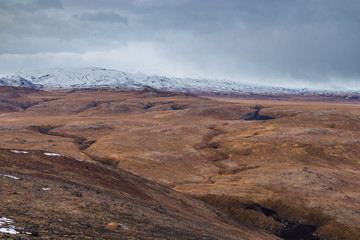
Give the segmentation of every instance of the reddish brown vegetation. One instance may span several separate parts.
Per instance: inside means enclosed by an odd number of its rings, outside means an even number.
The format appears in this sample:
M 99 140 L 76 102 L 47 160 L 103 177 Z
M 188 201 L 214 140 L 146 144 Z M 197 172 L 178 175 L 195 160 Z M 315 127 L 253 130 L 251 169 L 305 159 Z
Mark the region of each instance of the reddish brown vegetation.
M 102 89 L 93 90 L 89 89 L 78 90 L 46 92 L 16 88 L 7 88 L 0 91 L 0 98 L 13 108 L 12 113 L 5 109 L 0 116 L 1 147 L 9 149 L 42 150 L 54 152 L 92 162 L 100 162 L 112 165 L 179 191 L 199 196 L 209 194 L 235 196 L 261 205 L 267 201 L 278 201 L 308 209 L 317 209 L 323 214 L 332 218 L 331 224 L 324 225 L 319 232 L 324 236 L 333 236 L 338 226 L 343 225 L 355 232 L 359 231 L 360 217 L 358 212 L 360 208 L 360 166 L 360 108 L 357 101 L 335 98 L 327 98 L 308 96 L 285 97 L 241 96 L 234 98 L 223 98 L 210 96 L 206 98 L 149 89 L 142 91 L 117 91 Z M 243 120 L 245 116 L 255 116 L 255 118 Z M 265 120 L 258 116 L 268 116 Z

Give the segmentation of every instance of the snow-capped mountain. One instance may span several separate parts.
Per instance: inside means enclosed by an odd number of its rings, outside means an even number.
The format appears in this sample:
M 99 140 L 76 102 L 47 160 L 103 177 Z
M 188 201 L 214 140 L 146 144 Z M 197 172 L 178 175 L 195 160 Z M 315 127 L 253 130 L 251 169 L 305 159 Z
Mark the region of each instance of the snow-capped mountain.
M 141 89 L 150 87 L 161 90 L 165 90 L 185 92 L 227 93 L 248 93 L 271 94 L 306 94 L 314 91 L 306 89 L 291 89 L 279 87 L 260 85 L 229 80 L 200 79 L 180 78 L 171 78 L 160 76 L 128 73 L 116 70 L 97 68 L 73 68 L 62 69 L 56 69 L 33 72 L 20 72 L 13 75 L 0 78 L 0 85 L 16 86 L 38 88 L 54 89 L 61 88 L 88 88 L 97 87 L 126 88 Z M 322 91 L 326 93 L 330 91 Z
M 0 86 L 8 86 L 25 87 L 35 88 L 38 87 L 31 82 L 19 76 L 10 76 L 12 77 L 8 77 L 0 78 Z

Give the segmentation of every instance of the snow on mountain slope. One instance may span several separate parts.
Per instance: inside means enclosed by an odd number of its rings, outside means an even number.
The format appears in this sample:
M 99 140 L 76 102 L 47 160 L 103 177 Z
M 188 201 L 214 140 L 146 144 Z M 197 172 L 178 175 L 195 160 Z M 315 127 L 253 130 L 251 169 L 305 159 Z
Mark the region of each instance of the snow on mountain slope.
M 115 70 L 98 68 L 70 68 L 60 69 L 45 70 L 43 71 L 24 73 L 21 72 L 9 77 L 0 78 L 0 85 L 21 86 L 28 87 L 51 88 L 83 88 L 96 87 L 127 88 L 142 89 L 148 87 L 162 90 L 166 90 L 186 92 L 230 93 L 250 93 L 273 94 L 281 93 L 294 94 L 309 92 L 307 89 L 291 89 L 261 85 L 247 83 L 229 80 L 192 79 L 188 78 L 171 78 L 154 75 L 150 76 L 142 74 L 133 74 Z
M 27 87 L 34 88 L 38 87 L 31 82 L 19 76 L 11 76 L 13 77 L 8 77 L 0 78 L 0 86 L 9 86 L 22 87 Z

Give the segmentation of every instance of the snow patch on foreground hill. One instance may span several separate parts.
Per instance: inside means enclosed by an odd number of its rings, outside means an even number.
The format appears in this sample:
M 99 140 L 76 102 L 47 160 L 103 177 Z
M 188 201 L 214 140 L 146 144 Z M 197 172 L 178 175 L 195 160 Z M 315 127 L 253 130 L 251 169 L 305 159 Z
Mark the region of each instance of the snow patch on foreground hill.
M 52 89 L 61 88 L 89 88 L 96 87 L 127 88 L 142 89 L 148 87 L 163 90 L 186 92 L 226 93 L 247 93 L 270 94 L 288 94 L 311 93 L 315 92 L 308 89 L 293 89 L 253 84 L 236 81 L 228 80 L 193 79 L 187 78 L 171 78 L 154 75 L 150 76 L 142 74 L 134 74 L 115 70 L 98 68 L 73 68 L 62 69 L 58 69 L 46 70 L 42 71 L 25 73 L 21 72 L 13 75 L 0 78 L 0 86 L 15 86 Z M 316 93 L 327 93 L 335 91 L 321 91 L 317 90 Z

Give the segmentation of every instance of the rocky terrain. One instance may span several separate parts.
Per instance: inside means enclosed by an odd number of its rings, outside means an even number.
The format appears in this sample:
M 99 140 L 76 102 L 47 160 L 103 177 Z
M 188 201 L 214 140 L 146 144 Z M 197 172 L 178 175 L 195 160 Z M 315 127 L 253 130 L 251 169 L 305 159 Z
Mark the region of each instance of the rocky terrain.
M 139 90 L 88 88 L 47 91 L 31 88 L 1 87 L 0 92 L 0 115 L 1 153 L 2 195 L 8 197 L 1 200 L 1 211 L 7 214 L 0 217 L 13 220 L 16 231 L 35 232 L 44 237 L 67 232 L 65 236 L 97 238 L 103 233 L 109 239 L 118 236 L 148 239 L 151 233 L 155 234 L 154 238 L 205 239 L 270 239 L 276 235 L 284 239 L 358 239 L 360 235 L 360 176 L 360 109 L 358 100 L 335 97 L 305 96 L 245 96 L 239 95 L 225 98 L 209 95 L 204 96 L 151 89 Z M 225 214 L 189 197 L 190 195 L 228 212 L 235 218 L 254 226 L 249 228 Z M 120 223 L 135 231 L 110 230 L 121 226 L 114 223 Z M 20 209 L 28 209 L 27 217 L 21 218 Z M 121 206 L 122 202 L 131 202 L 133 208 Z M 62 156 L 46 156 L 43 152 L 60 154 Z M 184 199 L 193 207 L 181 206 Z M 89 174 L 86 166 L 93 168 L 93 175 Z M 27 151 L 27 155 L 10 150 Z M 7 175 L 23 179 L 19 180 L 7 177 Z M 30 221 L 31 216 L 37 216 L 35 221 Z M 62 223 L 57 218 L 70 220 Z M 73 223 L 75 230 L 69 229 Z

